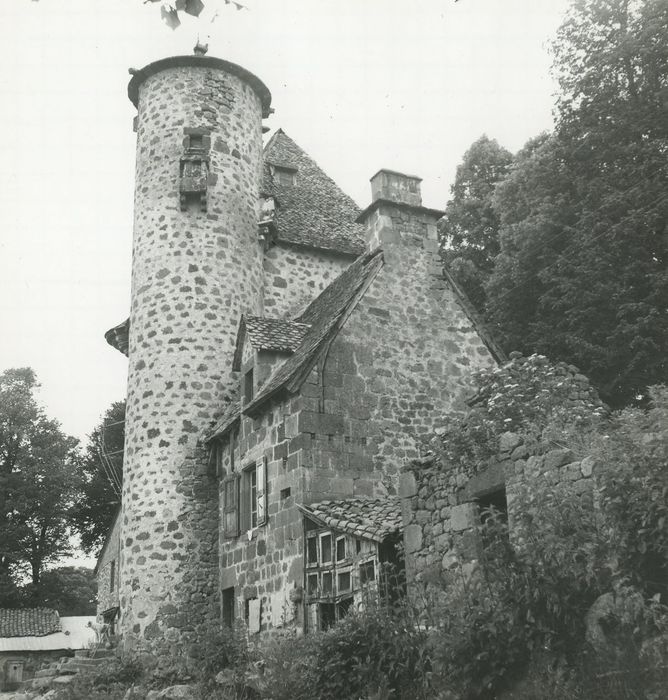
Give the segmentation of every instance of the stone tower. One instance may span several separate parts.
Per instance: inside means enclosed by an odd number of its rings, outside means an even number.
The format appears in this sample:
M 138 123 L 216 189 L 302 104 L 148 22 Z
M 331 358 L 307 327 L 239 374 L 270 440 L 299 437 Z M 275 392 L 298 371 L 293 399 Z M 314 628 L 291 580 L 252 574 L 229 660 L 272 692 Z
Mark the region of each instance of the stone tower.
M 268 116 L 271 94 L 260 80 L 237 65 L 195 51 L 197 55 L 170 57 L 133 72 L 127 93 L 138 110 L 131 307 L 119 594 L 122 614 L 119 624 L 125 648 L 184 658 L 196 655 L 198 634 L 217 616 L 217 488 L 198 440 L 235 390 L 231 369 L 236 329 L 242 313 L 261 314 L 262 251 L 258 233 L 259 194 L 262 172 L 262 118 Z

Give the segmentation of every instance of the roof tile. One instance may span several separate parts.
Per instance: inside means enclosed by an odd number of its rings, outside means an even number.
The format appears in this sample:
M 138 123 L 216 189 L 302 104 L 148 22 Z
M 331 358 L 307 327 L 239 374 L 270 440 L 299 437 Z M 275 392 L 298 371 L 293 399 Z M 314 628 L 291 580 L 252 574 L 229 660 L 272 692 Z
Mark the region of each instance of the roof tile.
M 0 608 L 0 637 L 12 637 L 43 636 L 62 631 L 59 615 L 56 610 L 45 608 L 11 609 Z
M 349 534 L 358 535 L 381 543 L 388 536 L 402 530 L 403 524 L 399 499 L 394 496 L 387 496 L 382 498 L 359 497 L 335 501 L 325 501 L 309 505 L 299 506 L 305 514 L 323 525 Z
M 276 217 L 277 240 L 299 245 L 357 255 L 365 250 L 365 228 L 354 222 L 361 211 L 353 200 L 340 189 L 294 141 L 279 128 L 266 145 L 264 153 L 264 193 L 275 196 L 279 205 Z M 282 185 L 272 174 L 272 166 L 282 166 L 296 169 L 295 185 Z
M 311 325 L 288 320 L 258 317 L 254 316 L 244 316 L 245 326 L 251 343 L 256 349 L 282 352 L 292 352 L 300 345 Z

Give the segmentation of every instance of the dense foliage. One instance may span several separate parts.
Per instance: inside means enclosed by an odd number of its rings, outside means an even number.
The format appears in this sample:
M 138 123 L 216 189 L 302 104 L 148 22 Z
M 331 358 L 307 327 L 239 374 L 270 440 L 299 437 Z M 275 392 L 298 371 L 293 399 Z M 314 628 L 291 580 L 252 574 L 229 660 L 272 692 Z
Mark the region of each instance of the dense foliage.
M 63 434 L 58 423 L 48 418 L 36 400 L 34 394 L 38 386 L 34 372 L 28 368 L 7 370 L 0 375 L 0 532 L 0 583 L 4 582 L 5 588 L 1 592 L 0 606 L 17 604 L 17 581 L 27 576 L 31 580 L 33 603 L 39 602 L 41 578 L 45 568 L 70 551 L 69 515 L 79 492 L 79 482 L 77 470 L 77 440 Z
M 667 380 L 668 326 L 666 303 L 668 296 L 668 162 L 668 5 L 662 0 L 575 0 L 554 42 L 554 73 L 559 82 L 554 133 L 533 138 L 514 158 L 504 178 L 488 178 L 483 207 L 477 194 L 453 190 L 453 201 L 447 206 L 465 231 L 494 230 L 499 236 L 476 239 L 477 252 L 489 267 L 485 274 L 483 294 L 475 285 L 470 262 L 462 263 L 455 238 L 451 241 L 454 274 L 477 302 L 484 297 L 486 318 L 507 350 L 542 354 L 577 365 L 590 377 L 606 401 L 617 408 L 645 396 L 645 387 Z M 465 170 L 480 142 L 476 142 L 460 167 Z
M 28 584 L 21 589 L 22 599 L 33 605 L 54 609 L 62 616 L 96 615 L 96 601 L 97 585 L 93 570 L 81 567 L 68 566 L 50 569 L 42 573 L 38 590 L 34 590 L 33 584 Z
M 494 258 L 499 254 L 499 220 L 493 202 L 496 184 L 506 176 L 513 156 L 495 141 L 483 134 L 465 153 L 462 162 L 457 168 L 451 199 L 446 206 L 445 215 L 439 223 L 439 233 L 445 261 L 454 277 L 479 312 L 484 311 L 486 304 L 485 287 L 494 264 Z
M 125 401 L 113 403 L 103 416 L 100 423 L 91 434 L 81 461 L 82 493 L 83 497 L 76 505 L 71 513 L 72 526 L 79 534 L 83 549 L 89 553 L 94 553 L 102 544 L 109 530 L 116 512 L 119 507 L 122 488 L 125 415 Z
M 577 369 L 564 363 L 551 363 L 545 356 L 535 355 L 526 358 L 514 352 L 511 360 L 502 366 L 474 373 L 476 392 L 466 416 L 447 416 L 440 437 L 444 456 L 451 465 L 474 465 L 497 453 L 500 435 L 506 432 L 517 433 L 528 446 L 563 439 L 574 430 L 589 430 L 607 414 L 607 410 L 586 378 Z

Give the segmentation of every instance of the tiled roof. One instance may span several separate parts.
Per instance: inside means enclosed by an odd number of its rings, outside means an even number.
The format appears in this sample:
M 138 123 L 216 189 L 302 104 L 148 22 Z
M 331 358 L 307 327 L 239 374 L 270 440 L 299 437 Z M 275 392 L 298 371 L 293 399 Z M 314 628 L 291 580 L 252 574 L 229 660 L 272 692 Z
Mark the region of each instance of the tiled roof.
M 280 352 L 292 352 L 300 345 L 309 329 L 310 325 L 290 320 L 267 318 L 252 316 L 243 316 L 240 322 L 232 368 L 235 372 L 241 370 L 241 355 L 245 338 L 248 334 L 252 346 L 258 350 L 266 350 Z
M 381 542 L 389 535 L 400 532 L 403 527 L 400 503 L 399 498 L 392 496 L 388 496 L 381 498 L 371 498 L 363 497 L 351 498 L 338 501 L 325 501 L 315 504 L 299 506 L 302 512 L 322 525 L 352 535 Z
M 245 318 L 246 330 L 254 347 L 264 350 L 283 351 L 293 351 L 300 345 L 311 325 L 288 320 L 248 316 Z
M 279 204 L 275 222 L 277 227 L 276 240 L 303 246 L 329 250 L 356 255 L 363 253 L 365 248 L 365 227 L 354 222 L 361 211 L 353 200 L 341 190 L 297 144 L 279 128 L 268 142 L 264 151 L 264 193 L 275 197 Z M 285 167 L 296 170 L 294 185 L 283 185 L 272 175 L 272 166 Z
M 295 391 L 309 372 L 325 339 L 329 337 L 347 309 L 367 282 L 370 282 L 383 265 L 382 251 L 378 249 L 373 252 L 364 254 L 356 260 L 313 301 L 296 321 L 310 325 L 302 343 L 296 350 L 293 355 L 277 368 L 258 394 L 245 408 L 244 413 L 251 413 L 265 401 L 284 388 Z
M 12 637 L 43 636 L 62 631 L 58 611 L 46 608 L 14 609 L 0 608 L 0 637 Z

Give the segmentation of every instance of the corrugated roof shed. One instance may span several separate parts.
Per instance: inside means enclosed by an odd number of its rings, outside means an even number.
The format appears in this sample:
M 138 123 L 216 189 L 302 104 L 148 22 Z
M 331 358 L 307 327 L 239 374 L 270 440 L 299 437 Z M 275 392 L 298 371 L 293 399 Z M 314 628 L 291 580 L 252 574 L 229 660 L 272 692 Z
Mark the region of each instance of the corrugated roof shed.
M 381 542 L 388 536 L 401 531 L 403 526 L 400 503 L 399 498 L 392 496 L 388 496 L 381 498 L 373 498 L 361 497 L 332 501 L 325 501 L 318 503 L 299 507 L 307 516 L 324 526 L 336 530 L 355 536 Z

